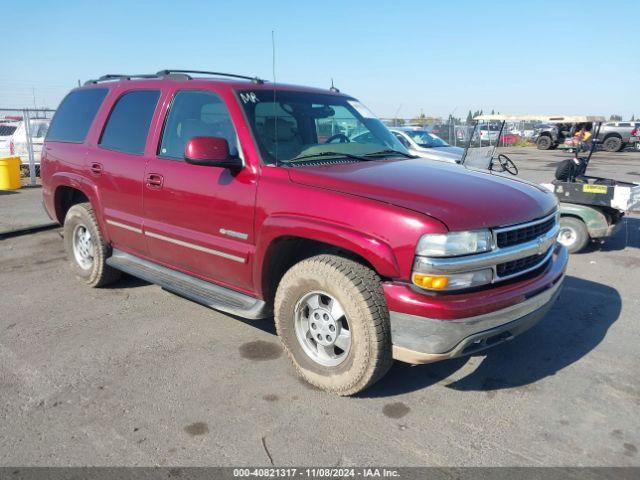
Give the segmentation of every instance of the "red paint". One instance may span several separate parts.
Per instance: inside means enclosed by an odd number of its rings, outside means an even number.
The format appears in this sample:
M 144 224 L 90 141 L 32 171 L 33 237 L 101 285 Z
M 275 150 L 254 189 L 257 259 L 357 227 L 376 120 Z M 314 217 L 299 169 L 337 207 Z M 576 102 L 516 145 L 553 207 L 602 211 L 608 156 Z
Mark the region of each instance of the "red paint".
M 555 197 L 528 183 L 423 160 L 393 159 L 329 166 L 295 168 L 264 166 L 236 96 L 236 90 L 272 90 L 274 85 L 205 79 L 184 81 L 155 79 L 101 83 L 110 90 L 83 145 L 47 141 L 43 150 L 42 169 L 44 204 L 51 217 L 60 219 L 60 187 L 72 187 L 82 191 L 92 203 L 102 232 L 113 246 L 216 283 L 262 298 L 264 267 L 277 240 L 294 236 L 319 241 L 353 252 L 366 260 L 385 281 L 384 288 L 390 309 L 434 318 L 455 318 L 492 311 L 521 300 L 527 294 L 550 280 L 549 274 L 469 294 L 430 296 L 415 292 L 408 287 L 416 243 L 422 234 L 500 226 L 523 222 L 548 214 L 555 206 Z M 224 101 L 235 126 L 244 155 L 244 168 L 233 170 L 191 164 L 157 155 L 165 118 L 175 92 L 188 89 L 212 91 Z M 106 150 L 98 146 L 102 128 L 116 100 L 125 92 L 138 89 L 160 89 L 161 94 L 142 156 Z M 225 149 L 219 142 L 193 140 L 187 148 L 194 158 L 203 158 Z M 204 252 L 114 226 L 113 222 L 194 245 Z M 277 89 L 339 94 L 310 88 L 278 85 Z M 206 251 L 222 252 L 223 256 L 212 255 Z M 100 164 L 102 169 L 92 169 L 92 164 Z
M 184 151 L 185 158 L 194 161 L 225 161 L 229 156 L 229 147 L 226 139 L 214 137 L 195 137 L 188 141 Z

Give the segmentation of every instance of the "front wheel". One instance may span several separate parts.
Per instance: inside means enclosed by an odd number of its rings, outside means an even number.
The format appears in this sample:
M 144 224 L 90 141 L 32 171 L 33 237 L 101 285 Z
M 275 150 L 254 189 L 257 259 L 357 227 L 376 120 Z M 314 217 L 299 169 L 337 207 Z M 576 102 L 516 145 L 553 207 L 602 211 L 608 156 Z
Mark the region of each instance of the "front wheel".
M 586 247 L 590 240 L 589 234 L 585 224 L 582 220 L 572 217 L 566 217 L 562 216 L 560 220 L 560 227 L 558 235 L 558 242 L 566 247 L 569 253 L 577 253 Z
M 381 378 L 392 364 L 390 327 L 388 311 L 379 277 L 370 269 L 354 261 L 334 255 L 320 255 L 302 261 L 295 265 L 284 275 L 276 292 L 275 305 L 275 321 L 278 334 L 290 359 L 298 372 L 306 381 L 326 391 L 340 395 L 352 395 L 363 390 Z

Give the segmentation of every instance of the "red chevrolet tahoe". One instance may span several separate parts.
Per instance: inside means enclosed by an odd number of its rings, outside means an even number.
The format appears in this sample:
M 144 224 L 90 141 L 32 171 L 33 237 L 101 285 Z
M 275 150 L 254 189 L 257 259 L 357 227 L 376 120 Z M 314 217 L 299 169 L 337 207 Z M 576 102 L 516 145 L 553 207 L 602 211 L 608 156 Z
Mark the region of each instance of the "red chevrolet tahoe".
M 52 121 L 44 146 L 41 164 L 45 209 L 64 226 L 64 242 L 74 273 L 89 286 L 99 287 L 117 280 L 121 270 L 216 309 L 250 319 L 273 317 L 283 346 L 300 375 L 315 386 L 344 396 L 359 392 L 383 376 L 394 359 L 412 363 L 425 363 L 473 353 L 514 337 L 542 318 L 559 295 L 567 262 L 567 251 L 556 242 L 558 223 L 556 197 L 533 184 L 467 168 L 412 157 L 386 127 L 361 103 L 335 89 L 326 90 L 270 83 L 254 78 L 215 73 L 173 70 L 138 76 L 106 75 L 68 93 Z

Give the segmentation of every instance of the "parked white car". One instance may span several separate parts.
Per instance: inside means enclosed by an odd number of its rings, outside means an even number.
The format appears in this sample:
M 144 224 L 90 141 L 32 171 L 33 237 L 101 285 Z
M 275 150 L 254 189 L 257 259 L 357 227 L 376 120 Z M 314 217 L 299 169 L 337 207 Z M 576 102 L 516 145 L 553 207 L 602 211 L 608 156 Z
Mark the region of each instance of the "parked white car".
M 30 119 L 29 123 L 34 156 L 34 163 L 36 166 L 36 172 L 39 171 L 40 160 L 44 140 L 50 124 L 51 119 Z M 9 141 L 9 154 L 19 156 L 23 166 L 29 166 L 29 159 L 26 132 L 26 126 L 24 121 L 20 121 Z
M 452 146 L 437 136 L 428 132 L 422 127 L 393 127 L 389 129 L 403 145 L 408 149 L 411 154 L 424 158 L 452 163 L 459 163 L 464 152 L 463 148 Z
M 498 139 L 500 134 L 499 129 L 493 129 L 486 125 L 481 125 L 479 128 L 479 133 L 481 142 L 496 142 Z
M 11 155 L 10 146 L 10 140 L 13 135 L 18 127 L 20 122 L 18 121 L 0 121 L 0 157 L 5 157 Z

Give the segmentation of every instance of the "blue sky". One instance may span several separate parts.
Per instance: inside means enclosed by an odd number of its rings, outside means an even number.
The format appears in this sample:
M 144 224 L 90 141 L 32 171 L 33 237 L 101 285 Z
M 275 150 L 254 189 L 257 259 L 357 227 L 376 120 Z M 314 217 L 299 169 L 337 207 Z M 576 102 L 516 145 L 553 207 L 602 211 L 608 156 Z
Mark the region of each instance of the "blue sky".
M 276 79 L 283 82 L 328 87 L 332 78 L 341 90 L 357 97 L 380 116 L 414 117 L 422 110 L 425 114 L 466 116 L 468 109 L 496 110 L 505 113 L 578 113 L 640 115 L 640 37 L 637 32 L 638 14 L 637 1 L 498 1 L 494 0 L 384 1 L 177 1 L 17 1 L 3 9 L 5 47 L 0 75 L 0 107 L 32 106 L 34 93 L 37 106 L 55 107 L 65 93 L 78 82 L 107 73 L 154 72 L 164 67 L 226 71 L 272 78 L 271 31 L 276 30 Z

